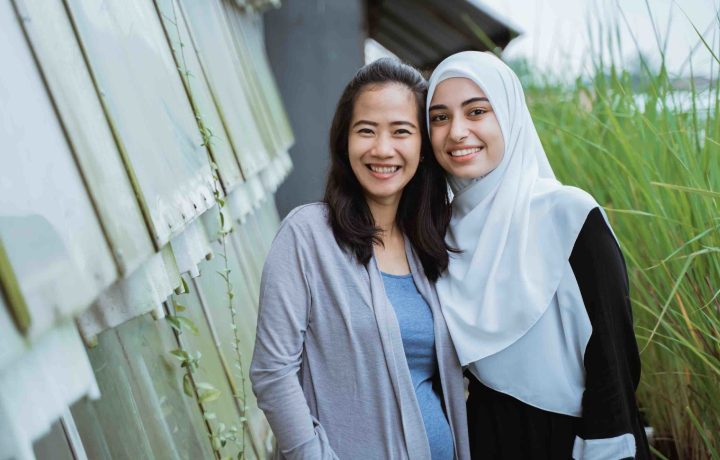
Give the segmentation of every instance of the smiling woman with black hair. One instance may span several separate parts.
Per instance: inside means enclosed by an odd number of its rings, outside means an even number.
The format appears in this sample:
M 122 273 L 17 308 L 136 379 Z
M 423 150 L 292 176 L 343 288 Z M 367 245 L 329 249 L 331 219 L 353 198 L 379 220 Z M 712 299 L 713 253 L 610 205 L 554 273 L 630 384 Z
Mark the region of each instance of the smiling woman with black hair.
M 276 459 L 411 459 L 436 460 L 469 459 L 462 369 L 439 306 L 434 283 L 449 261 L 444 235 L 450 216 L 444 173 L 430 151 L 423 111 L 428 84 L 416 69 L 390 59 L 381 59 L 361 69 L 342 94 L 334 116 L 330 136 L 331 163 L 324 201 L 296 208 L 283 221 L 265 263 L 262 280 L 256 344 L 250 372 L 253 389 L 279 444 Z

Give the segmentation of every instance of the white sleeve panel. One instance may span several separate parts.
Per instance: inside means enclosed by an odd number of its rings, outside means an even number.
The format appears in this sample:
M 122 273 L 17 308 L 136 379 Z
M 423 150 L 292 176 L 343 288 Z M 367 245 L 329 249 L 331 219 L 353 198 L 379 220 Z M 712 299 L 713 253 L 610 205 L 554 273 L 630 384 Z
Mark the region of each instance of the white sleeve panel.
M 614 438 L 584 440 L 580 437 L 576 437 L 573 450 L 573 459 L 578 460 L 617 460 L 629 458 L 635 458 L 636 450 L 635 438 L 632 433 L 628 433 Z

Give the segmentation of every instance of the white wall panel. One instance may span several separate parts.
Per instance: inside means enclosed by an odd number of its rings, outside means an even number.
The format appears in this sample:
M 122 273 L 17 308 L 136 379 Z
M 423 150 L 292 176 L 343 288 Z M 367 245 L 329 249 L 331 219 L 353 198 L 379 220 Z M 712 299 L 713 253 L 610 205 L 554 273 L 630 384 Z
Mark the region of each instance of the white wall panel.
M 110 243 L 119 268 L 123 275 L 127 275 L 137 268 L 155 252 L 149 232 L 136 196 L 106 118 L 95 87 L 89 72 L 62 0 L 35 1 L 15 0 L 23 16 L 27 18 L 23 24 L 45 78 L 89 190 Z
M 287 116 L 283 108 L 275 80 L 269 69 L 269 62 L 262 46 L 262 39 L 258 26 L 254 22 L 259 17 L 253 14 L 242 13 L 239 8 L 227 0 L 216 0 L 224 6 L 227 21 L 235 37 L 234 42 L 246 75 L 246 83 L 248 90 L 252 90 L 255 97 L 255 109 L 266 125 L 266 129 L 270 137 L 269 139 L 276 151 L 287 150 L 292 144 L 294 140 Z
M 4 66 L 0 76 L 0 188 L 0 237 L 31 316 L 30 337 L 36 337 L 64 317 L 82 310 L 119 275 L 104 235 L 53 106 L 10 2 L 0 2 L 0 57 L 13 65 Z
M 151 218 L 156 246 L 164 246 L 172 236 L 180 233 L 186 225 L 213 204 L 211 171 L 192 109 L 174 61 L 154 4 L 146 0 L 112 0 L 101 2 L 90 0 L 67 0 L 71 15 L 110 119 L 123 146 L 131 174 L 135 179 Z
M 221 11 L 215 3 L 204 0 L 181 0 L 185 19 L 190 25 L 191 32 L 206 72 L 210 87 L 239 161 L 245 179 L 255 175 L 269 164 L 270 158 L 260 135 L 258 126 L 243 88 L 243 72 L 238 57 L 233 48 L 232 35 L 225 21 Z
M 199 350 L 202 356 L 201 367 L 195 372 L 194 377 L 197 381 L 209 383 L 222 392 L 217 400 L 203 404 L 204 410 L 216 414 L 217 418 L 212 420 L 212 424 L 215 430 L 221 421 L 228 429 L 233 425 L 239 428 L 241 415 L 229 381 L 226 369 L 233 373 L 236 369 L 233 364 L 233 356 L 226 353 L 220 354 L 218 347 L 224 351 L 225 343 L 216 342 L 216 337 L 210 329 L 214 328 L 223 332 L 229 329 L 228 320 L 224 319 L 222 323 L 208 323 L 195 285 L 187 275 L 184 275 L 191 291 L 189 295 L 174 295 L 172 299 L 188 308 L 180 314 L 187 317 L 198 326 L 200 332 L 197 336 L 186 332 L 182 334 L 181 338 L 188 353 L 194 356 Z M 208 264 L 219 261 L 221 257 L 217 257 L 212 260 L 201 264 L 203 276 L 196 279 L 211 282 L 220 278 Z M 255 447 L 260 447 L 247 436 L 246 440 L 245 459 L 251 459 L 256 458 Z M 237 457 L 239 450 L 232 442 L 228 442 L 222 453 L 222 457 L 228 455 L 233 458 Z M 226 314 L 225 318 L 229 317 L 229 310 L 222 304 L 213 304 L 209 307 L 220 315 Z
M 98 401 L 82 401 L 72 407 L 72 414 L 89 458 L 111 460 L 162 459 L 178 459 L 189 460 L 213 458 L 202 415 L 195 399 L 185 396 L 182 386 L 182 377 L 185 372 L 169 351 L 179 348 L 178 343 L 168 323 L 163 320 L 155 321 L 144 315 L 99 335 L 99 345 L 88 352 L 102 396 Z
M 213 135 L 210 149 L 214 160 L 219 169 L 219 178 L 222 182 L 225 193 L 229 193 L 243 182 L 239 164 L 207 81 L 205 72 L 202 66 L 177 0 L 155 0 L 156 6 L 161 15 L 166 34 L 171 44 L 177 66 L 183 71 L 188 70 L 192 77 L 183 79 L 189 89 L 197 113 L 199 113 L 206 128 L 212 130 Z
M 251 56 L 253 68 L 258 75 L 268 106 L 272 113 L 274 122 L 284 142 L 283 147 L 288 150 L 294 142 L 294 137 L 282 99 L 265 50 L 262 30 L 261 28 L 262 16 L 258 14 L 240 12 L 238 8 L 233 8 L 235 20 L 237 20 Z

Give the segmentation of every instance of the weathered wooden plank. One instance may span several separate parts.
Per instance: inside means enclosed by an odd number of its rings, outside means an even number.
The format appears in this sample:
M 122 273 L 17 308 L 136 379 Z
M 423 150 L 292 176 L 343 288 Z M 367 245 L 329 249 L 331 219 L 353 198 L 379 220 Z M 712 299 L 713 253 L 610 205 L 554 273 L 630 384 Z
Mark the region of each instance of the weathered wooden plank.
M 21 0 L 14 0 L 21 15 L 26 18 L 23 25 L 57 109 L 85 181 L 107 235 L 120 271 L 125 276 L 136 269 L 155 252 L 146 222 L 109 126 L 65 8 L 61 0 L 41 2 Z
M 99 345 L 87 352 L 102 396 L 98 401 L 81 401 L 71 408 L 75 423 L 89 458 L 113 460 L 157 459 L 210 459 L 214 457 L 201 412 L 196 400 L 184 394 L 182 384 L 185 370 L 170 352 L 179 346 L 170 326 L 165 320 L 154 321 L 148 316 L 141 316 L 98 335 Z M 203 357 L 203 365 L 213 360 L 213 356 Z
M 209 383 L 222 392 L 220 398 L 204 405 L 206 411 L 214 413 L 218 416 L 210 422 L 216 430 L 220 421 L 225 424 L 226 430 L 232 426 L 240 427 L 240 418 L 239 403 L 233 395 L 240 381 L 230 374 L 238 370 L 233 366 L 235 356 L 227 351 L 232 349 L 225 333 L 229 328 L 228 322 L 229 310 L 221 304 L 206 304 L 212 315 L 206 316 L 207 310 L 203 308 L 201 294 L 198 288 L 200 282 L 218 281 L 225 283 L 214 271 L 221 258 L 217 257 L 210 261 L 201 262 L 202 276 L 193 280 L 185 274 L 184 277 L 191 291 L 188 295 L 173 295 L 172 299 L 188 308 L 182 313 L 199 327 L 199 334 L 195 335 L 185 332 L 180 336 L 188 352 L 194 356 L 199 351 L 202 357 L 201 366 L 194 374 L 196 381 Z M 255 449 L 259 445 L 246 439 L 245 458 L 256 458 Z M 228 442 L 221 455 L 229 455 L 236 459 L 239 450 L 232 442 Z M 215 317 L 222 317 L 222 323 L 216 322 Z M 252 428 L 254 420 L 248 420 Z M 225 290 L 221 286 L 219 294 Z M 232 384 L 229 378 L 233 379 Z
M 278 150 L 288 150 L 294 142 L 294 137 L 287 114 L 284 108 L 276 81 L 270 68 L 269 61 L 266 54 L 258 22 L 262 20 L 260 15 L 253 13 L 241 12 L 240 8 L 234 5 L 229 0 L 223 0 L 229 23 L 236 34 L 238 45 L 238 50 L 245 66 L 251 73 L 253 77 L 251 81 L 259 95 L 260 104 L 267 114 L 270 125 L 269 126 Z
M 180 0 L 186 22 L 190 25 L 191 34 L 205 71 L 211 91 L 238 159 L 245 179 L 257 174 L 269 164 L 270 158 L 259 132 L 258 124 L 254 117 L 242 83 L 243 73 L 238 57 L 233 48 L 232 35 L 218 5 L 214 2 L 203 0 Z
M 65 0 L 73 23 L 116 137 L 128 171 L 149 213 L 156 247 L 162 247 L 175 235 L 179 234 L 187 224 L 213 204 L 211 171 L 195 118 L 153 2 L 141 0 L 109 0 L 101 3 L 91 0 Z
M 13 65 L 5 66 L 0 75 L 0 155 L 0 238 L 32 319 L 28 334 L 33 339 L 63 318 L 82 310 L 104 289 L 119 276 L 106 239 L 56 113 L 13 8 L 10 2 L 0 2 L 0 56 L 12 56 Z
M 229 16 L 229 10 L 235 7 L 224 0 L 212 0 L 229 31 L 232 38 L 232 47 L 238 60 L 242 77 L 241 82 L 244 91 L 248 96 L 250 107 L 254 116 L 271 160 L 275 157 L 280 146 L 277 133 L 273 126 L 269 110 L 262 94 L 252 62 L 249 58 L 242 34 L 236 21 L 232 21 Z
M 218 166 L 219 178 L 226 194 L 230 192 L 244 182 L 238 162 L 209 87 L 206 75 L 190 36 L 188 26 L 181 12 L 177 0 L 154 0 L 159 13 L 178 68 L 190 72 L 190 76 L 182 78 L 196 112 L 200 114 L 203 127 L 208 130 L 211 136 L 210 149 L 213 160 Z
M 234 331 L 231 327 L 231 315 L 228 305 L 228 299 L 225 281 L 216 272 L 225 270 L 225 260 L 220 256 L 202 263 L 204 275 L 195 279 L 194 284 L 205 307 L 205 311 L 214 327 L 217 341 L 231 372 L 235 387 L 240 392 L 244 382 L 246 403 L 249 408 L 245 415 L 248 419 L 248 427 L 256 447 L 260 450 L 265 443 L 270 430 L 264 415 L 257 406 L 257 402 L 251 388 L 248 374 L 254 348 L 257 318 L 258 299 L 253 297 L 253 291 L 249 285 L 249 280 L 245 279 L 234 245 L 233 238 L 226 238 L 227 258 L 228 267 L 231 271 L 229 277 L 233 287 L 233 306 L 236 311 L 235 322 L 240 343 L 239 350 L 242 355 L 243 370 L 245 381 L 241 378 L 239 369 L 235 366 L 237 355 L 234 346 Z M 222 250 L 221 245 L 216 242 L 213 246 L 216 253 Z

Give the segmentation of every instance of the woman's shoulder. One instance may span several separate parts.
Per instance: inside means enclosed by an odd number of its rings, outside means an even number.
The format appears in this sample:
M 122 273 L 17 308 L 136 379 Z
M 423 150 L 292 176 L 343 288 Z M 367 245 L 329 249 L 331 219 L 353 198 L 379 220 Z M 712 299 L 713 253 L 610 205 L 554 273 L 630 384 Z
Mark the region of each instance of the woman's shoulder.
M 570 259 L 572 265 L 574 261 L 582 260 L 584 264 L 592 264 L 599 271 L 610 269 L 616 267 L 620 264 L 624 265 L 624 261 L 619 244 L 600 206 L 596 206 L 588 212 L 583 220 L 582 226 L 574 243 Z
M 582 189 L 572 186 L 563 185 L 555 191 L 553 203 L 555 204 L 556 212 L 562 213 L 577 212 L 581 212 L 586 214 L 590 211 L 600 206 L 592 195 Z
M 327 204 L 320 202 L 316 202 L 299 206 L 293 209 L 283 220 L 277 232 L 278 236 L 285 233 L 292 233 L 299 237 L 310 237 L 311 240 L 314 235 L 332 233 L 328 219 L 328 209 Z
M 318 202 L 299 206 L 292 210 L 283 220 L 275 236 L 267 259 L 276 260 L 281 264 L 286 263 L 294 257 L 308 270 L 314 270 L 324 264 L 328 264 L 334 260 L 350 260 L 347 256 L 342 254 L 342 249 L 336 242 L 329 220 L 329 206 L 325 203 Z
M 548 178 L 537 179 L 534 185 L 532 193 L 535 204 L 544 208 L 552 210 L 554 212 L 571 212 L 585 209 L 588 211 L 599 206 L 597 202 L 591 194 L 579 188 L 573 186 L 563 185 L 554 179 Z
M 320 202 L 316 202 L 298 206 L 291 211 L 283 220 L 281 226 L 286 224 L 304 226 L 318 224 L 318 220 L 327 221 L 327 217 L 328 207 L 326 203 Z
M 533 192 L 535 196 L 533 206 L 543 210 L 543 219 L 550 219 L 554 225 L 568 226 L 578 232 L 586 218 L 593 209 L 601 207 L 592 195 L 581 189 L 571 186 L 561 185 L 555 180 L 546 179 L 538 181 Z

